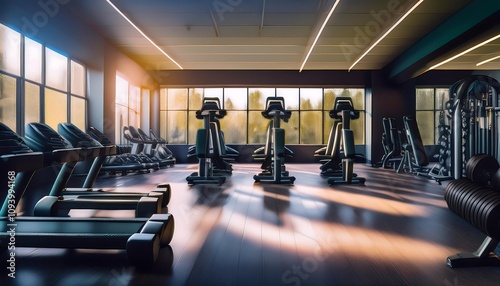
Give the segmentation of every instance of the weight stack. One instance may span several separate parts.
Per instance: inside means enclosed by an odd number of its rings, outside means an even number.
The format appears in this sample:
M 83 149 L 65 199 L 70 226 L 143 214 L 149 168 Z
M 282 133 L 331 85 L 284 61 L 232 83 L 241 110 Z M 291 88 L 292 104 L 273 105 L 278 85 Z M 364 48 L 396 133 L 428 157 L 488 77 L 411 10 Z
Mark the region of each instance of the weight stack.
M 444 198 L 447 203 L 449 209 L 487 235 L 495 239 L 500 239 L 500 192 L 494 190 L 474 183 L 466 179 L 461 179 L 452 181 L 448 184 L 445 190 Z

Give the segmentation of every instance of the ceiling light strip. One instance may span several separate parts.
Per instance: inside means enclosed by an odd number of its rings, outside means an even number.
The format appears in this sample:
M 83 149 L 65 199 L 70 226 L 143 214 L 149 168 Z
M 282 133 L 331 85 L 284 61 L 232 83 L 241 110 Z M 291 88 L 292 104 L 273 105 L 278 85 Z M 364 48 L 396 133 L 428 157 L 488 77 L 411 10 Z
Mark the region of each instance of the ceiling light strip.
M 171 57 L 163 50 L 152 40 L 137 26 L 118 8 L 110 1 L 112 0 L 106 0 L 109 5 L 113 8 L 128 22 L 146 39 L 156 48 L 163 54 L 171 61 L 181 69 L 183 69 L 181 65 L 180 65 Z
M 493 57 L 480 62 L 475 65 L 478 66 L 479 66 L 494 60 L 500 58 L 500 55 Z
M 265 10 L 266 2 L 267 1 L 263 0 L 262 10 L 261 17 L 261 22 L 259 28 L 259 36 L 261 36 L 263 30 L 264 24 Z
M 216 37 L 220 37 L 220 33 L 219 28 L 216 21 L 211 9 L 209 9 L 210 14 L 212 21 L 214 29 L 216 36 Z
M 316 44 L 316 43 L 320 36 L 323 30 L 330 18 L 335 9 L 340 1 L 341 0 L 336 0 L 336 2 L 335 2 L 327 16 L 318 32 L 302 64 L 299 71 L 300 72 L 302 71 L 310 55 Z
M 500 34 L 497 35 L 476 45 L 470 48 L 451 57 L 441 62 L 430 67 L 428 70 L 431 70 L 436 68 L 457 58 L 461 56 L 486 44 L 499 38 L 500 38 Z
M 401 17 L 380 37 L 356 60 L 349 68 L 348 71 L 350 72 L 353 67 L 360 61 L 381 41 L 395 28 L 415 9 L 425 0 L 420 0 L 415 4 Z

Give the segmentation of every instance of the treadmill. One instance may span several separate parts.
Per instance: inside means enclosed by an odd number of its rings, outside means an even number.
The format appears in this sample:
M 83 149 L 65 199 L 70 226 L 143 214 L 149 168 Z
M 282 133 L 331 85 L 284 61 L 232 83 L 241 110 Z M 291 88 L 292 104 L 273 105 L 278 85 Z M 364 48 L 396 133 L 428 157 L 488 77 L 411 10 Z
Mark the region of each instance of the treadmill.
M 156 213 L 162 213 L 162 202 L 167 193 L 166 188 L 161 188 L 148 194 L 138 194 L 93 192 L 87 188 L 73 191 L 66 191 L 65 187 L 73 172 L 77 164 L 89 159 L 94 160 L 101 158 L 114 153 L 115 148 L 112 146 L 100 146 L 82 143 L 79 147 L 81 151 L 79 155 L 83 157 L 79 160 L 63 162 L 61 169 L 57 176 L 49 194 L 37 202 L 33 211 L 35 216 L 56 216 L 61 213 L 66 215 L 72 209 L 93 209 L 116 210 L 125 210 L 130 209 L 135 210 L 135 217 L 149 217 Z M 51 154 L 56 150 L 71 148 L 72 146 L 48 125 L 41 123 L 31 123 L 26 125 L 25 136 L 25 142 L 33 151 L 46 153 L 47 157 L 52 159 L 46 159 L 45 166 L 49 166 L 58 163 L 57 158 L 52 158 Z
M 162 193 L 163 195 L 161 198 L 163 208 L 166 208 L 171 198 L 171 187 L 169 183 L 164 183 L 158 184 L 154 190 L 150 194 L 139 192 L 106 192 L 101 189 L 92 188 L 102 168 L 107 156 L 112 156 L 116 154 L 106 154 L 108 155 L 99 156 L 95 158 L 84 182 L 81 188 L 66 188 L 65 191 L 71 191 L 71 193 L 84 191 L 82 194 L 106 194 L 115 196 L 120 195 L 130 198 L 134 197 L 155 196 L 159 196 L 155 193 Z M 103 146 L 103 144 L 94 139 L 88 134 L 84 132 L 72 123 L 60 123 L 58 126 L 58 133 L 74 147 L 87 146 Z M 105 146 L 113 146 L 116 150 L 116 145 L 108 144 Z
M 155 214 L 149 218 L 134 218 L 124 219 L 53 217 L 33 217 L 17 216 L 16 209 L 36 171 L 43 168 L 50 161 L 57 161 L 63 163 L 73 163 L 82 160 L 87 151 L 80 148 L 75 148 L 60 150 L 55 150 L 51 153 L 47 152 L 33 152 L 17 134 L 4 124 L 0 122 L 0 173 L 4 174 L 0 180 L 2 184 L 0 188 L 5 198 L 0 213 L 0 251 L 12 250 L 12 233 L 15 233 L 15 247 L 56 248 L 85 249 L 125 249 L 130 264 L 139 268 L 150 268 L 157 259 L 160 247 L 167 246 L 173 237 L 174 227 L 174 217 L 170 214 Z
M 158 164 L 154 162 L 147 162 L 143 160 L 143 157 L 136 154 L 131 154 L 132 146 L 130 145 L 115 145 L 99 130 L 91 126 L 88 130 L 88 135 L 99 143 L 104 146 L 115 146 L 117 151 L 115 155 L 107 157 L 101 168 L 101 172 L 106 172 L 113 175 L 118 174 L 125 175 L 132 172 L 147 173 L 151 170 L 155 170 L 159 168 Z

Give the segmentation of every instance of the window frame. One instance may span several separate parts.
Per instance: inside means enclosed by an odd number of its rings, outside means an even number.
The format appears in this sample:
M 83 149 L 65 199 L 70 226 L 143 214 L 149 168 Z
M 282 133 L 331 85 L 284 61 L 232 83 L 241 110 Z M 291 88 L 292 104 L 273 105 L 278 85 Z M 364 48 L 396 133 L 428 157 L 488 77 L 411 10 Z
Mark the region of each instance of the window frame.
M 297 107 L 292 109 L 292 116 L 298 126 L 290 128 L 297 129 L 298 138 L 291 143 L 286 143 L 290 145 L 322 145 L 327 144 L 329 131 L 323 129 L 328 125 L 324 122 L 331 120 L 333 126 L 333 119 L 326 117 L 332 106 L 325 106 L 325 92 L 328 90 L 339 90 L 343 93 L 337 95 L 333 93 L 334 96 L 341 96 L 347 91 L 353 99 L 356 94 L 351 94 L 351 89 L 357 92 L 362 91 L 362 99 L 363 109 L 361 110 L 363 123 L 361 123 L 363 127 L 361 133 L 362 141 L 357 140 L 357 145 L 366 145 L 366 86 L 331 86 L 323 87 L 319 86 L 309 87 L 286 87 L 252 86 L 248 87 L 242 86 L 231 86 L 229 87 L 206 87 L 212 90 L 222 88 L 222 98 L 221 102 L 224 109 L 226 100 L 226 90 L 238 88 L 242 89 L 246 89 L 246 126 L 246 137 L 243 142 L 233 143 L 228 143 L 235 145 L 262 144 L 262 137 L 265 141 L 266 130 L 263 126 L 267 126 L 267 122 L 263 125 L 259 127 L 259 138 L 257 142 L 251 138 L 250 133 L 254 134 L 251 127 L 253 123 L 251 119 L 256 116 L 260 118 L 260 113 L 264 109 L 259 107 L 264 104 L 266 96 L 279 96 L 283 94 L 284 89 L 295 89 L 294 93 L 297 97 Z M 201 90 L 201 97 L 205 98 L 205 87 L 180 87 L 160 86 L 160 133 L 172 144 L 195 144 L 192 133 L 197 131 L 192 129 L 200 126 L 191 124 L 191 120 L 195 120 L 192 114 L 201 107 L 191 106 L 191 92 L 194 90 Z M 315 143 L 303 143 L 301 130 L 302 118 L 308 112 L 318 113 L 317 115 L 323 120 L 320 121 L 322 133 L 316 137 L 321 138 L 321 142 Z M 183 111 L 188 113 L 187 124 L 183 127 L 187 132 L 186 140 L 181 142 L 177 142 L 171 138 L 167 128 L 168 124 L 167 120 L 169 111 L 176 112 Z M 316 89 L 321 90 L 321 107 L 315 106 L 311 109 L 305 109 L 301 107 L 301 90 L 304 91 L 303 89 Z M 170 89 L 185 89 L 187 93 L 187 109 L 171 109 L 168 105 L 168 95 Z M 262 90 L 264 98 L 259 100 L 260 103 L 256 106 L 252 96 L 257 90 Z M 283 123 L 282 127 L 285 128 L 287 123 Z M 285 104 L 287 104 L 285 97 Z
M 49 89 L 66 94 L 66 100 L 67 111 L 66 122 L 71 122 L 71 97 L 74 96 L 71 91 L 71 82 L 72 78 L 71 71 L 71 62 L 79 63 L 84 69 L 84 93 L 77 96 L 85 101 L 84 120 L 86 128 L 88 123 L 87 105 L 88 107 L 87 88 L 87 82 L 88 78 L 87 71 L 87 67 L 83 64 L 49 47 L 41 41 L 27 36 L 1 23 L 0 24 L 1 27 L 14 31 L 20 35 L 20 47 L 19 58 L 20 72 L 18 76 L 0 68 L 0 74 L 6 75 L 15 78 L 16 82 L 16 125 L 15 130 L 19 135 L 24 135 L 24 125 L 31 122 L 26 122 L 26 99 L 25 95 L 26 87 L 26 83 L 34 85 L 39 89 L 38 122 L 46 123 L 45 89 Z M 47 85 L 47 65 L 46 52 L 49 51 L 65 57 L 66 63 L 66 90 L 55 88 Z M 32 79 L 26 78 L 26 68 L 25 63 L 27 62 L 26 43 L 27 39 L 40 45 L 41 47 L 41 77 L 40 82 Z

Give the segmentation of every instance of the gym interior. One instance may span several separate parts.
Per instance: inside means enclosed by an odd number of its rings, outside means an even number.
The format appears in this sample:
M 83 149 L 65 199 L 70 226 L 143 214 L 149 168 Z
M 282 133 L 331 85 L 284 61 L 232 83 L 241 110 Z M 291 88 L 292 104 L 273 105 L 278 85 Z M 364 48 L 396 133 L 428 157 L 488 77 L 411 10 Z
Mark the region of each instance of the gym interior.
M 7 0 L 0 3 L 0 175 L 2 206 L 0 210 L 1 285 L 497 285 L 500 278 L 500 222 L 500 97 L 500 2 L 496 0 L 348 0 L 264 0 L 166 1 L 152 0 Z

